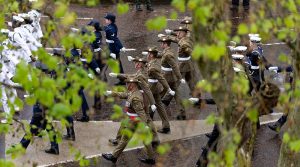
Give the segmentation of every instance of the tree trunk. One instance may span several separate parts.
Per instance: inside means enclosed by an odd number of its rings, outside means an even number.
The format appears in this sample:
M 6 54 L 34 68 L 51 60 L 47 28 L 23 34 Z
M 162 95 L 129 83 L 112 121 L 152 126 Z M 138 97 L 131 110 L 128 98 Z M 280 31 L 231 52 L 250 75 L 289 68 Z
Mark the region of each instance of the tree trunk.
M 5 135 L 6 134 L 2 133 L 0 135 L 0 159 L 5 159 Z
M 296 96 L 294 96 L 293 98 L 292 96 L 292 101 L 291 106 L 293 106 L 289 113 L 289 115 L 287 123 L 288 129 L 286 133 L 289 135 L 292 140 L 300 140 L 300 109 L 299 102 L 300 98 Z M 288 143 L 283 142 L 281 146 L 280 156 L 279 159 L 278 163 L 278 167 L 296 167 L 300 165 L 300 152 L 295 152 L 291 150 Z M 294 90 L 299 90 L 300 66 L 300 36 L 299 34 L 297 40 L 293 43 L 288 43 L 288 45 L 291 49 L 292 51 L 292 56 L 294 64 Z

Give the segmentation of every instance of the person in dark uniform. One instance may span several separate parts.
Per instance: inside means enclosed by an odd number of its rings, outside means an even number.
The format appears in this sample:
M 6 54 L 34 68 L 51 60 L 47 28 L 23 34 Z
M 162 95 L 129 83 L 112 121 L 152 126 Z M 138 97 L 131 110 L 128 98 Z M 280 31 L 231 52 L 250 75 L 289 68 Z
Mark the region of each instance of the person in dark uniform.
M 148 11 L 153 11 L 152 5 L 151 4 L 151 0 L 145 0 L 146 8 Z M 142 11 L 141 4 L 141 0 L 136 0 L 136 10 L 138 11 Z
M 84 89 L 85 88 L 81 87 L 78 93 L 81 98 L 82 102 L 81 107 L 82 113 L 82 117 L 78 119 L 77 120 L 77 121 L 84 122 L 88 122 L 89 120 L 89 116 L 87 114 L 88 109 L 89 111 L 89 107 L 84 93 Z M 89 63 L 86 62 L 86 60 L 84 60 L 84 58 L 79 59 L 80 55 L 79 51 L 75 48 L 74 47 L 71 51 L 71 55 L 76 59 L 82 60 L 81 61 L 82 63 L 85 68 L 87 68 L 89 67 L 93 69 L 98 66 L 94 59 Z
M 119 64 L 120 73 L 124 73 L 123 67 L 120 58 L 120 51 L 124 48 L 118 37 L 118 28 L 116 24 L 115 25 L 116 17 L 114 14 L 108 13 L 107 13 L 105 17 L 104 16 L 106 25 L 107 24 L 104 28 L 104 30 L 106 34 L 106 43 L 108 43 L 108 45 L 110 52 L 110 57 L 114 59 L 118 60 Z M 119 80 L 121 81 L 115 85 L 125 85 L 125 83 L 123 80 Z
M 239 1 L 241 0 L 232 0 L 232 9 L 238 10 L 239 5 Z M 243 0 L 243 6 L 245 10 L 249 10 L 250 2 L 250 0 Z
M 31 135 L 39 135 L 38 134 L 40 130 L 42 130 L 46 129 L 48 132 L 49 133 L 54 133 L 54 135 L 49 135 L 50 139 L 51 146 L 50 149 L 45 150 L 46 153 L 58 155 L 59 153 L 59 148 L 58 144 L 56 140 L 56 135 L 54 131 L 54 129 L 51 123 L 48 123 L 45 116 L 45 108 L 37 102 L 33 107 L 33 115 L 30 124 L 30 131 Z M 31 136 L 27 134 L 26 133 L 22 139 L 21 139 L 20 143 L 22 146 L 22 147 L 26 149 L 30 143 L 32 139 L 28 136 Z M 50 128 L 45 128 L 50 124 Z

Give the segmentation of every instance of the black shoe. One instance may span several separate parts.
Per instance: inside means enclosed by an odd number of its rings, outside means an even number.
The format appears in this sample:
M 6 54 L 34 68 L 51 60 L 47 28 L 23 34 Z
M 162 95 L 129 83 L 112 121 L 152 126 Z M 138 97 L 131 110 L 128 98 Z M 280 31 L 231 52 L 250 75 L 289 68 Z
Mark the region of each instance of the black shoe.
M 211 138 L 212 134 L 210 133 L 206 133 L 205 136 L 209 138 Z
M 49 154 L 59 155 L 59 149 L 57 148 L 51 148 L 47 150 L 44 151 Z
M 186 116 L 184 115 L 178 115 L 177 118 L 177 120 L 186 120 Z
M 160 141 L 152 141 L 151 144 L 154 149 L 158 147 L 160 143 Z
M 277 121 L 276 123 L 275 123 L 272 125 L 268 125 L 268 127 L 272 130 L 276 132 L 279 132 L 281 128 L 281 127 Z
M 83 118 L 77 119 L 77 121 L 84 122 L 89 122 L 89 118 L 90 117 L 86 116 L 81 117 Z
M 148 11 L 153 11 L 155 10 L 151 7 L 153 6 L 148 6 L 146 7 Z
M 66 140 L 75 141 L 76 140 L 75 135 L 71 135 L 67 134 L 63 136 L 63 139 Z
M 139 161 L 146 164 L 153 165 L 156 163 L 154 159 L 149 159 L 139 158 Z
M 117 158 L 116 158 L 111 154 L 102 154 L 102 157 L 107 160 L 112 162 L 115 163 L 117 162 Z
M 170 128 L 163 128 L 156 131 L 160 133 L 166 134 L 170 133 Z
M 141 5 L 136 5 L 136 11 L 143 11 L 141 7 Z
M 117 83 L 116 82 L 115 86 L 120 86 L 125 85 L 127 84 L 123 81 L 121 81 Z
M 109 139 L 109 143 L 113 145 L 113 146 L 117 146 L 118 144 L 118 140 L 116 139 Z

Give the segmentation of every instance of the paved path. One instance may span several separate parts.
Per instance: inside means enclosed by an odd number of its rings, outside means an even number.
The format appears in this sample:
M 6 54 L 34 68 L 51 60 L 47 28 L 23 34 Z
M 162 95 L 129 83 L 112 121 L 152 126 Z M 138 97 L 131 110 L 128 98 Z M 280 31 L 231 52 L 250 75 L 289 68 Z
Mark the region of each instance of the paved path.
M 69 145 L 78 150 L 84 155 L 88 158 L 96 157 L 101 155 L 101 153 L 109 152 L 113 151 L 114 147 L 108 144 L 108 138 L 114 138 L 116 134 L 120 124 L 119 122 L 103 121 L 94 121 L 87 123 L 75 122 L 76 140 L 75 142 L 66 141 L 62 141 L 60 145 L 60 156 L 46 154 L 43 150 L 49 147 L 49 142 L 46 136 L 42 139 L 36 137 L 32 145 L 29 146 L 25 155 L 13 160 L 17 166 L 32 166 L 33 164 L 40 165 L 46 165 L 66 162 L 67 161 L 74 161 L 74 154 L 70 153 Z M 168 142 L 180 139 L 190 138 L 193 137 L 210 132 L 212 129 L 212 125 L 206 124 L 205 120 L 190 120 L 188 121 L 171 121 L 171 134 L 161 134 L 159 135 L 161 142 Z M 22 131 L 18 131 L 20 125 L 15 124 L 14 127 L 17 132 L 12 132 L 6 136 L 6 146 L 8 147 L 14 144 L 18 143 L 24 134 Z M 281 116 L 277 114 L 278 115 L 273 115 L 265 116 L 261 117 L 261 123 L 264 124 L 276 120 Z M 141 146 L 141 144 L 133 146 L 126 149 L 134 149 Z M 156 126 L 158 127 L 162 126 L 160 121 L 155 121 Z M 57 128 L 60 128 L 59 124 L 57 123 Z M 7 157 L 8 159 L 11 157 Z

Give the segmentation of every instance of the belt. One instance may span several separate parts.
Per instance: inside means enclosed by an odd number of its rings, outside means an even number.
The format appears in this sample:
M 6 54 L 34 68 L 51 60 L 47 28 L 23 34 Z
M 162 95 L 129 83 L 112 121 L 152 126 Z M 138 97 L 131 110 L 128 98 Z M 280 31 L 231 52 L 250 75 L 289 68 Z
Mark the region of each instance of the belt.
M 113 42 L 115 41 L 111 40 L 106 39 L 106 42 L 109 43 L 115 43 Z
M 87 62 L 87 59 L 81 58 L 80 57 L 80 61 L 85 62 Z
M 181 61 L 187 61 L 191 59 L 191 56 L 187 57 L 178 57 L 178 60 Z
M 250 68 L 254 70 L 257 69 L 259 69 L 259 66 L 251 66 Z
M 9 63 L 11 61 L 9 60 L 4 60 L 4 63 Z
M 161 68 L 163 71 L 170 72 L 172 71 L 172 68 L 168 68 L 161 66 Z
M 151 83 L 157 83 L 159 81 L 156 79 L 148 79 L 148 82 Z
M 94 49 L 94 52 L 98 52 L 101 51 L 101 48 L 96 48 L 98 49 Z
M 127 115 L 131 117 L 137 117 L 139 116 L 135 113 L 132 113 L 126 112 Z

